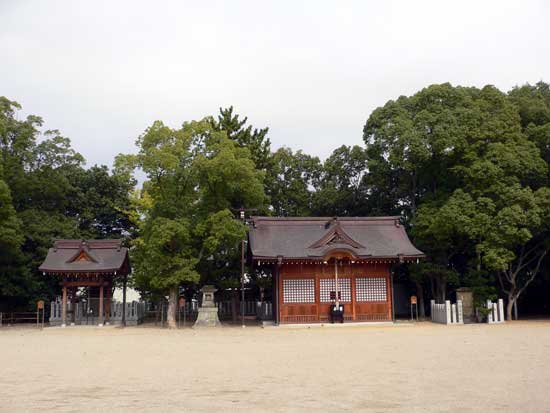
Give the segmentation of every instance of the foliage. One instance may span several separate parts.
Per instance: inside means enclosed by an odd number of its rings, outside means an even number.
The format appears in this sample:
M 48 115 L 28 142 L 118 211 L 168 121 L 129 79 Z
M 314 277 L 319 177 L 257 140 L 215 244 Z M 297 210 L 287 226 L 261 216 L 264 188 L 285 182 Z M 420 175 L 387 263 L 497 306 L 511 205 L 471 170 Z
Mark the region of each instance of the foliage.
M 374 204 L 383 205 L 387 212 L 398 211 L 411 226 L 415 242 L 429 255 L 428 263 L 418 268 L 416 277 L 428 281 L 436 280 L 435 297 L 444 298 L 449 271 L 461 273 L 463 278 L 473 271 L 502 275 L 508 273 L 507 281 L 514 285 L 508 299 L 513 302 L 522 291 L 529 277 L 522 283 L 521 277 L 509 274 L 527 269 L 525 259 L 533 259 L 528 263 L 536 263 L 545 253 L 545 248 L 537 243 L 548 231 L 543 220 L 546 215 L 547 189 L 544 185 L 548 170 L 547 164 L 540 154 L 540 145 L 524 133 L 526 125 L 545 121 L 545 110 L 537 110 L 543 101 L 544 87 L 537 85 L 538 104 L 533 104 L 533 97 L 525 98 L 526 89 L 511 91 L 512 99 L 490 85 L 480 89 L 458 87 L 445 84 L 431 86 L 410 97 L 401 97 L 374 111 L 364 128 L 369 173 L 365 179 Z M 531 268 L 531 274 L 537 273 L 536 268 Z M 523 124 L 518 110 L 523 113 Z M 534 256 L 524 256 L 530 251 Z
M 0 144 L 1 176 L 11 195 L 10 203 L 16 215 L 16 221 L 12 218 L 2 224 L 1 233 L 11 232 L 19 240 L 16 247 L 4 250 L 9 259 L 9 269 L 0 270 L 0 291 L 10 291 L 12 306 L 24 306 L 38 299 L 51 299 L 59 293 L 59 283 L 54 277 L 45 277 L 37 271 L 54 239 L 59 238 L 108 238 L 130 233 L 131 229 L 124 209 L 128 207 L 128 194 L 134 183 L 127 174 L 110 174 L 105 166 L 84 169 L 84 158 L 73 149 L 68 138 L 64 137 L 56 130 L 41 132 L 42 119 L 36 116 L 29 116 L 23 120 L 18 120 L 16 115 L 21 105 L 0 96 Z M 8 203 L 4 196 L 3 203 Z
M 364 180 L 367 168 L 367 159 L 365 151 L 359 146 L 350 147 L 343 145 L 335 150 L 323 164 L 313 201 L 313 207 L 315 215 L 326 216 L 360 216 L 369 213 L 364 204 L 368 196 Z
M 312 215 L 314 199 L 314 192 L 319 180 L 322 166 L 318 158 L 305 154 L 301 151 L 293 152 L 291 149 L 282 147 L 273 154 L 272 166 L 268 173 L 266 185 L 266 191 L 270 198 L 272 211 L 275 216 L 308 216 Z
M 232 210 L 241 207 L 261 207 L 266 200 L 263 190 L 264 173 L 256 169 L 248 149 L 239 146 L 222 131 L 216 130 L 212 125 L 212 119 L 208 118 L 201 121 L 186 122 L 180 129 L 172 129 L 157 120 L 138 140 L 139 153 L 135 156 L 126 156 L 118 160 L 119 165 L 126 163 L 142 169 L 148 178 L 143 187 L 143 194 L 149 202 L 141 204 L 143 217 L 139 230 L 139 236 L 135 242 L 134 262 L 137 286 L 142 290 L 155 289 L 162 292 L 170 291 L 170 302 L 178 297 L 173 291 L 183 284 L 197 283 L 201 276 L 203 282 L 219 282 L 227 263 L 237 256 L 239 243 L 246 235 L 244 224 L 235 220 Z
M 23 263 L 23 258 L 20 249 L 23 241 L 23 237 L 21 233 L 20 222 L 13 207 L 9 189 L 5 182 L 0 179 L 0 299 L 7 300 L 24 296 L 28 293 L 27 289 L 32 288 L 32 283 L 29 279 L 29 273 Z
M 246 148 L 250 151 L 251 157 L 257 169 L 262 170 L 266 170 L 270 167 L 271 155 L 271 143 L 267 135 L 269 128 L 258 129 L 254 128 L 250 125 L 246 126 L 248 118 L 239 119 L 239 115 L 233 113 L 233 106 L 224 109 L 220 108 L 217 119 L 210 118 L 211 126 L 217 131 L 225 131 L 228 138 L 232 140 L 240 146 Z
M 508 296 L 508 311 L 530 284 L 547 282 L 550 244 L 550 85 L 541 82 L 514 88 L 506 94 L 491 86 L 481 88 L 454 86 L 447 83 L 429 86 L 411 96 L 401 96 L 372 111 L 363 129 L 364 147 L 339 146 L 324 162 L 311 155 L 284 147 L 272 152 L 267 128 L 254 128 L 231 107 L 219 110 L 218 116 L 185 123 L 179 128 L 170 128 L 157 120 L 137 139 L 138 154 L 117 156 L 113 171 L 104 166 L 84 167 L 84 158 L 71 147 L 70 141 L 57 130 L 41 132 L 42 118 L 33 115 L 18 121 L 19 104 L 0 97 L 0 295 L 10 295 L 20 302 L 53 296 L 59 291 L 56 280 L 43 278 L 36 270 L 54 238 L 77 237 L 101 238 L 118 237 L 132 239 L 135 283 L 144 293 L 162 295 L 195 283 L 213 283 L 223 287 L 236 287 L 240 273 L 240 243 L 246 234 L 246 226 L 234 218 L 236 210 L 244 207 L 275 216 L 398 215 L 409 230 L 415 244 L 427 254 L 427 260 L 406 270 L 422 298 L 424 289 L 439 301 L 445 298 L 451 288 L 461 285 L 472 288 L 477 301 L 496 297 L 497 288 Z M 141 168 L 147 179 L 137 191 L 133 172 Z M 270 282 L 265 274 L 251 274 L 250 278 L 260 286 Z

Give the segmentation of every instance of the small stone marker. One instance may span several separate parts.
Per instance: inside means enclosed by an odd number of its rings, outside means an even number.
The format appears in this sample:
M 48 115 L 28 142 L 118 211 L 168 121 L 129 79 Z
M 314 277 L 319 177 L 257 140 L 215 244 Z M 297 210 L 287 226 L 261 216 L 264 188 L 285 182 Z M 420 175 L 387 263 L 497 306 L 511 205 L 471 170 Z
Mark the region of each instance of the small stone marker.
M 456 290 L 457 302 L 460 301 L 462 302 L 463 313 L 463 317 L 466 322 L 473 322 L 475 318 L 475 311 L 473 299 L 473 293 L 470 289 L 466 288 L 460 288 Z

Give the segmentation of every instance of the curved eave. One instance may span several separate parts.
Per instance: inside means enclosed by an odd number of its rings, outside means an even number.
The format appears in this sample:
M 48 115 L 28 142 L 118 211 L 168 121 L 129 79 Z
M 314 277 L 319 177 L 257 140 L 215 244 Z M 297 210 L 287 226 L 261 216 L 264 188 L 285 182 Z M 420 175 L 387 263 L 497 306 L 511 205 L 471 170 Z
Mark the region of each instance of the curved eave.
M 301 256 L 290 257 L 270 256 L 266 256 L 254 255 L 252 258 L 253 261 L 278 261 L 279 259 L 283 262 L 292 261 L 323 261 L 323 256 L 309 256 L 305 257 Z M 396 255 L 388 256 L 358 256 L 354 259 L 357 261 L 365 261 L 386 260 L 405 261 L 421 259 L 426 257 L 425 253 L 418 255 L 404 255 L 394 256 Z
M 103 269 L 99 270 L 79 269 L 64 270 L 52 269 L 47 269 L 39 268 L 39 271 L 46 274 L 50 274 L 54 275 L 61 274 L 105 274 L 122 275 L 126 275 L 122 269 Z

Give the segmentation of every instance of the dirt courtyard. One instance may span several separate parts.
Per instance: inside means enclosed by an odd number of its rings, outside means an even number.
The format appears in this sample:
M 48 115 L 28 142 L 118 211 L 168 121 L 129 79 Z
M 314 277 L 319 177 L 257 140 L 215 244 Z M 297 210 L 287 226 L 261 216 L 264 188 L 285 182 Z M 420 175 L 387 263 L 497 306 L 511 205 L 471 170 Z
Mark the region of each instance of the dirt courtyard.
M 89 327 L 47 328 L 42 331 L 25 328 L 0 328 L 0 411 L 7 411 L 243 411 L 415 411 L 504 411 L 539 412 L 550 411 L 550 321 L 534 321 L 492 325 L 445 326 L 428 323 L 409 325 L 296 329 L 247 327 L 227 327 L 217 330 L 183 330 L 173 331 L 143 327 L 122 329 Z

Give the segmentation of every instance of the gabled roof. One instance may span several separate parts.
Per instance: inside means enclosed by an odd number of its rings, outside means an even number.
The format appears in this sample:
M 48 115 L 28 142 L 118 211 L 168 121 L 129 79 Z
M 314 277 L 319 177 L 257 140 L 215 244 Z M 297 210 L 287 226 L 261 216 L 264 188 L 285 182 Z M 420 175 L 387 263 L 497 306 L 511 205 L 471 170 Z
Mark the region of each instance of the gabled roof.
M 340 224 L 340 221 L 334 220 L 334 225 L 330 225 L 328 231 L 318 240 L 308 248 L 318 248 L 323 247 L 330 244 L 345 244 L 354 248 L 363 248 L 365 247 L 356 241 L 345 232 Z
M 425 255 L 413 246 L 408 237 L 404 228 L 399 222 L 399 217 L 374 217 L 340 218 L 321 217 L 293 218 L 253 217 L 253 224 L 249 231 L 250 247 L 254 259 L 312 259 L 317 260 L 322 259 L 335 251 L 342 250 L 359 259 L 384 258 L 420 258 Z
M 49 249 L 45 260 L 39 268 L 40 271 L 47 273 L 112 273 L 116 272 L 121 275 L 129 273 L 128 249 L 122 246 L 122 240 L 114 240 L 58 240 L 54 241 L 54 247 Z

